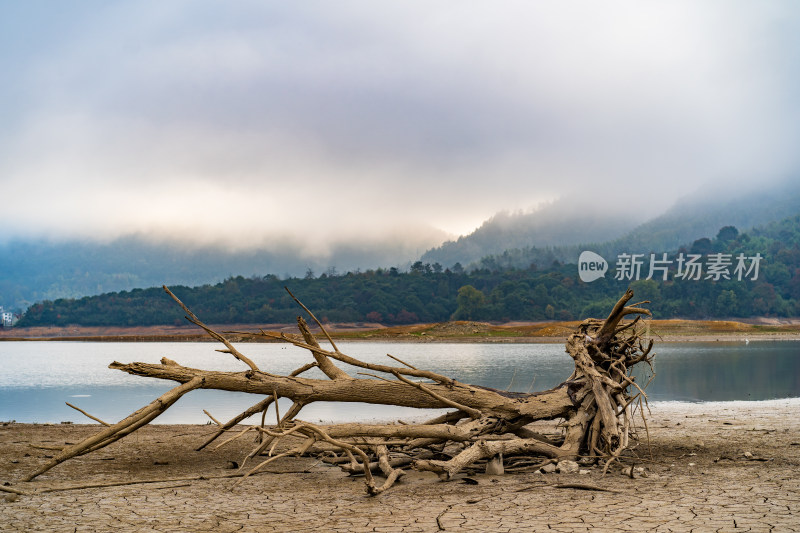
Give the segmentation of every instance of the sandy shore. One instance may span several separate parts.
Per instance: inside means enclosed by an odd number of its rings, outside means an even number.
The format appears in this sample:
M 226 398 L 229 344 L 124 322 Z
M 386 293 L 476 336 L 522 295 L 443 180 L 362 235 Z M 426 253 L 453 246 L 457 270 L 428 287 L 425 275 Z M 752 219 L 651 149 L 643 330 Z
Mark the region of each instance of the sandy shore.
M 100 426 L 0 424 L 0 482 L 5 488 L 34 494 L 20 495 L 0 491 L 0 531 L 355 531 L 800 531 L 800 400 L 695 404 L 655 403 L 649 421 L 650 447 L 643 442 L 636 452 L 634 480 L 617 468 L 604 477 L 596 466 L 583 475 L 525 473 L 475 477 L 476 485 L 457 480 L 442 483 L 432 474 L 411 472 L 400 483 L 379 497 L 367 497 L 362 481 L 307 457 L 277 461 L 269 473 L 250 478 L 233 491 L 228 461 L 240 461 L 252 443 L 240 440 L 217 450 L 192 451 L 210 430 L 209 426 L 149 426 L 96 453 L 68 461 L 30 483 L 17 481 L 57 452 L 51 449 L 93 434 Z M 124 482 L 117 486 L 43 492 L 80 484 Z M 567 488 L 568 484 L 591 485 L 608 491 Z M 135 481 L 167 480 L 151 483 L 131 483 Z
M 513 322 L 502 324 L 493 324 L 482 322 L 455 321 L 442 323 L 385 327 L 378 324 L 351 323 L 345 324 L 327 324 L 326 328 L 335 339 L 351 342 L 360 341 L 384 342 L 537 343 L 563 343 L 578 325 L 579 321 L 557 322 Z M 648 320 L 650 334 L 660 342 L 743 342 L 755 340 L 800 340 L 800 319 L 755 319 L 749 322 L 722 320 Z M 98 342 L 215 342 L 199 328 L 188 325 L 176 326 L 106 327 L 70 326 L 57 326 L 22 328 L 0 328 L 0 341 L 73 341 Z M 295 324 L 210 325 L 215 331 L 231 331 L 257 333 L 261 330 L 286 333 L 297 333 Z M 226 337 L 235 342 L 254 340 L 241 335 L 231 334 Z

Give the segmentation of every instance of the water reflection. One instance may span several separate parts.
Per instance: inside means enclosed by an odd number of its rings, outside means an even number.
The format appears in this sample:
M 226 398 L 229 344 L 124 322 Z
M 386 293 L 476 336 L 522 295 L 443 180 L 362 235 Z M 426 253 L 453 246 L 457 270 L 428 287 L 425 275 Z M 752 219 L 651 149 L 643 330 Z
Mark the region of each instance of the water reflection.
M 656 377 L 646 391 L 651 400 L 723 401 L 736 400 L 762 400 L 800 396 L 800 342 L 791 341 L 762 342 L 732 342 L 664 344 L 660 346 L 655 361 Z
M 0 342 L 0 420 L 16 420 L 22 422 L 88 422 L 84 417 L 64 404 L 68 401 L 107 421 L 115 422 L 171 388 L 173 383 L 131 376 L 106 368 L 112 360 L 154 362 L 165 356 L 187 366 L 221 370 L 243 370 L 243 365 L 229 356 L 215 352 L 217 345 L 210 343 L 132 343 Z M 655 366 L 657 376 L 647 391 L 651 400 L 725 401 L 800 397 L 800 342 L 794 341 L 753 343 L 683 343 L 658 345 Z M 389 353 L 412 365 L 455 377 L 459 381 L 521 392 L 547 389 L 560 383 L 572 372 L 573 364 L 560 344 L 448 344 L 342 343 L 340 349 L 364 361 L 397 364 L 385 356 Z M 202 410 L 207 407 L 220 420 L 228 419 L 258 401 L 260 397 L 233 392 L 200 390 L 191 392 L 158 419 L 158 423 L 204 423 L 208 420 Z M 314 404 L 303 410 L 303 418 L 312 421 L 335 422 L 353 420 L 390 420 L 399 418 L 435 416 L 434 412 L 403 408 L 341 403 L 335 404 Z M 310 359 L 304 351 L 277 344 L 249 344 L 238 347 L 261 367 L 285 375 Z M 324 377 L 315 369 L 305 374 L 309 377 Z M 284 413 L 290 403 L 283 401 L 278 406 Z M 641 373 L 636 380 L 643 383 L 647 376 Z M 348 368 L 354 375 L 360 369 Z

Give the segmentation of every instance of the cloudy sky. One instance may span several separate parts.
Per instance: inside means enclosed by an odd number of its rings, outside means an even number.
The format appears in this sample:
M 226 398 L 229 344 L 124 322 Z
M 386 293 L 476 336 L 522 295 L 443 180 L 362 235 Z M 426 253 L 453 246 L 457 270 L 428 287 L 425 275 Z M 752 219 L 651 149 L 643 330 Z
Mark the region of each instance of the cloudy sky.
M 466 234 L 499 210 L 532 208 L 540 202 L 575 193 L 600 200 L 614 195 L 658 208 L 708 182 L 760 183 L 798 173 L 800 151 L 800 3 L 785 1 L 585 2 L 355 1 L 315 2 L 136 0 L 124 2 L 55 0 L 0 2 L 0 221 L 5 237 L 86 237 L 106 239 L 133 232 L 186 240 L 265 246 L 302 240 L 309 249 L 340 240 L 390 238 L 430 244 L 444 234 Z

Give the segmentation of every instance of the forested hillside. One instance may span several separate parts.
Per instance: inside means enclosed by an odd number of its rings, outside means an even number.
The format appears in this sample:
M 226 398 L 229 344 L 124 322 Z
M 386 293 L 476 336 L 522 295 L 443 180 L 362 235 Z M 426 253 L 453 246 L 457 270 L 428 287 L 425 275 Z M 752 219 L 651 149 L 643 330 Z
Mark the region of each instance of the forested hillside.
M 790 181 L 757 191 L 726 190 L 722 188 L 700 191 L 677 202 L 670 210 L 636 227 L 641 221 L 654 216 L 646 206 L 624 206 L 618 209 L 601 209 L 592 203 L 593 198 L 565 198 L 529 213 L 501 213 L 486 222 L 473 233 L 430 250 L 421 257 L 422 262 L 450 267 L 458 263 L 468 270 L 527 270 L 534 266 L 542 271 L 556 262 L 573 263 L 583 249 L 591 249 L 610 259 L 621 252 L 670 251 L 704 236 L 714 236 L 720 227 L 731 224 L 743 231 L 800 212 L 800 190 Z M 326 255 L 310 257 L 294 245 L 234 251 L 217 246 L 185 247 L 174 244 L 151 242 L 141 237 L 130 236 L 106 243 L 29 241 L 0 242 L 0 305 L 11 310 L 23 310 L 34 302 L 86 296 L 163 284 L 195 286 L 219 282 L 228 277 L 276 274 L 283 278 L 301 276 L 310 270 L 316 274 L 394 266 L 403 271 L 419 257 L 420 247 L 403 246 L 391 239 L 368 245 L 354 243 L 333 245 Z
M 175 243 L 151 242 L 138 236 L 130 236 L 103 243 L 76 241 L 57 242 L 39 241 L 14 241 L 0 244 L 0 304 L 10 309 L 24 309 L 36 301 L 71 298 L 163 284 L 199 285 L 217 282 L 234 275 L 248 275 L 268 273 L 301 276 L 309 269 L 321 273 L 335 266 L 341 271 L 387 265 L 407 265 L 417 253 L 418 247 L 388 241 L 366 245 L 362 243 L 332 245 L 325 255 L 310 257 L 296 246 L 266 247 L 255 249 L 232 250 L 219 246 L 184 246 Z
M 574 319 L 604 314 L 628 285 L 634 288 L 638 298 L 651 300 L 656 317 L 713 318 L 761 316 L 800 316 L 800 214 L 752 231 L 740 234 L 734 227 L 723 227 L 714 238 L 702 238 L 667 255 L 669 263 L 647 280 L 651 250 L 627 250 L 641 255 L 642 269 L 634 278 L 632 271 L 621 268 L 625 258 L 606 256 L 609 270 L 604 277 L 588 284 L 579 280 L 577 264 L 556 264 L 548 268 L 494 269 L 484 268 L 466 272 L 459 268 L 443 269 L 441 265 L 416 262 L 408 273 L 381 269 L 282 280 L 274 276 L 246 278 L 234 276 L 221 283 L 194 288 L 174 287 L 174 292 L 208 323 L 290 323 L 299 311 L 283 287 L 287 286 L 323 320 L 342 322 L 378 322 L 388 324 L 444 321 L 450 319 L 495 320 L 499 321 L 518 320 Z M 111 293 L 98 296 L 42 302 L 29 308 L 18 326 L 53 325 L 146 325 L 183 323 L 183 312 L 158 288 Z M 694 256 L 701 269 L 688 278 L 684 262 Z M 739 262 L 746 269 L 736 270 Z M 664 261 L 658 252 L 654 258 Z
M 708 188 L 681 199 L 669 210 L 617 238 L 610 235 L 605 239 L 584 239 L 569 245 L 556 246 L 540 239 L 533 233 L 528 235 L 528 244 L 515 247 L 507 246 L 498 252 L 490 251 L 480 254 L 478 250 L 472 250 L 480 258 L 473 261 L 461 261 L 463 265 L 490 269 L 527 268 L 532 264 L 549 266 L 553 261 L 566 262 L 574 261 L 583 249 L 591 248 L 604 256 L 611 257 L 623 252 L 634 252 L 669 251 L 700 238 L 715 235 L 719 228 L 729 224 L 745 231 L 800 213 L 800 191 L 795 180 L 790 179 L 768 188 L 745 191 L 729 191 L 723 188 Z M 479 230 L 472 235 L 459 239 L 458 244 L 462 248 L 476 245 L 481 239 L 476 239 Z M 648 209 L 646 206 L 632 206 L 632 209 Z
M 454 264 L 471 265 L 486 256 L 500 254 L 505 250 L 556 247 L 565 248 L 586 243 L 605 242 L 620 237 L 648 218 L 643 214 L 632 211 L 616 212 L 599 208 L 590 198 L 564 197 L 552 203 L 543 205 L 530 212 L 502 212 L 495 215 L 470 234 L 445 243 L 424 253 L 420 259 L 425 262 L 438 263 L 449 266 Z M 514 264 L 518 268 L 528 268 L 529 264 Z

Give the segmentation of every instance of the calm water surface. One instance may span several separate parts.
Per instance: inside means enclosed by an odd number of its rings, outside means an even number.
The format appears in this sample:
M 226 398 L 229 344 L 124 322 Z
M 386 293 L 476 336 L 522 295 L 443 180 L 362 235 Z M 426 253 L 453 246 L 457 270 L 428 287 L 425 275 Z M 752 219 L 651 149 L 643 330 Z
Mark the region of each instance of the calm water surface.
M 116 422 L 176 385 L 172 382 L 132 376 L 106 368 L 111 361 L 157 363 L 164 355 L 186 366 L 207 369 L 238 371 L 247 367 L 230 356 L 213 351 L 219 346 L 211 343 L 90 343 L 68 342 L 0 342 L 0 419 L 22 422 L 88 422 L 84 416 L 64 405 L 67 401 L 108 422 Z M 658 346 L 655 367 L 657 375 L 647 390 L 650 401 L 686 400 L 690 401 L 759 400 L 800 397 L 800 341 L 753 341 L 748 344 L 723 342 L 662 344 Z M 568 377 L 574 365 L 561 344 L 406 344 L 402 343 L 341 343 L 342 351 L 365 361 L 396 364 L 384 354 L 389 353 L 413 365 L 446 374 L 464 382 L 524 392 L 551 388 Z M 155 421 L 159 423 L 203 423 L 208 420 L 202 409 L 208 409 L 218 420 L 227 420 L 261 399 L 257 396 L 221 391 L 196 390 L 188 394 Z M 433 414 L 429 411 L 361 404 L 318 404 L 307 406 L 300 417 L 312 421 L 382 420 Z M 238 347 L 263 369 L 284 375 L 312 360 L 306 351 L 279 344 L 245 344 Z M 317 369 L 304 374 L 309 377 L 324 377 Z M 279 408 L 284 413 L 290 403 L 282 401 Z M 636 380 L 646 383 L 648 375 L 643 373 Z M 352 375 L 359 370 L 346 368 Z

